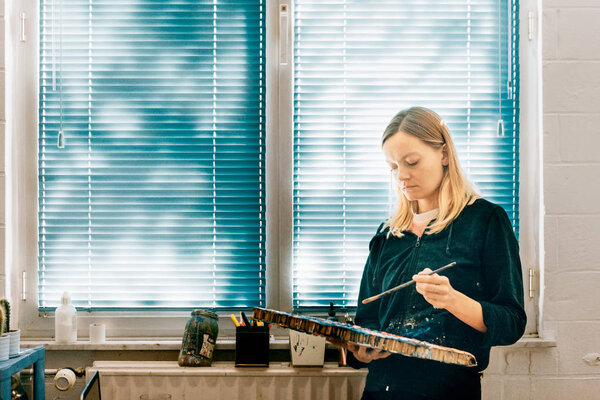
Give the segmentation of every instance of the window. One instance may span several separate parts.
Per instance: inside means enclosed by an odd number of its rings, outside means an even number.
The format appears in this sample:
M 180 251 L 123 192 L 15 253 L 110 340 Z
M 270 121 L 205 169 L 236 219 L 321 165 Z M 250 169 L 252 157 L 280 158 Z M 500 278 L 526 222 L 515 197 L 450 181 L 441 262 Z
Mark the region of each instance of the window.
M 77 307 L 93 310 L 112 309 L 172 309 L 200 307 L 221 309 L 265 305 L 264 114 L 264 8 L 262 0 L 183 0 L 178 2 L 135 0 L 42 0 L 40 4 L 39 197 L 39 304 L 42 311 L 57 307 L 62 290 L 69 290 Z
M 52 310 L 65 287 L 71 291 L 78 307 L 89 310 L 232 308 L 269 305 L 286 310 L 286 297 L 296 311 L 321 309 L 331 302 L 350 309 L 355 303 L 368 241 L 389 210 L 388 173 L 381 156 L 379 138 L 389 119 L 402 108 L 417 104 L 431 107 L 444 116 L 455 138 L 464 169 L 487 197 L 503 205 L 519 232 L 519 71 L 517 3 L 513 0 L 431 1 L 296 1 L 290 7 L 293 32 L 290 81 L 275 76 L 279 41 L 274 40 L 281 23 L 276 6 L 258 1 L 184 0 L 176 2 L 131 0 L 42 0 L 40 4 L 39 83 L 39 284 L 35 309 Z M 287 162 L 294 167 L 289 176 L 293 191 L 293 235 L 265 236 L 273 211 L 265 206 L 266 197 L 283 198 L 285 171 L 268 186 L 264 176 Z M 266 106 L 269 92 L 289 84 L 294 89 L 289 99 L 275 97 L 279 105 L 289 101 L 293 107 L 279 109 L 293 118 L 293 128 L 288 132 Z M 268 134 L 293 137 L 293 157 L 266 165 Z M 292 264 L 275 262 L 279 284 L 266 274 L 270 240 L 277 243 L 278 260 L 290 257 Z M 63 132 L 65 148 L 57 147 L 59 130 Z M 269 285 L 278 287 L 269 302 Z M 283 274 L 291 274 L 289 289 Z
M 415 105 L 426 106 L 438 112 L 448 124 L 464 170 L 485 197 L 503 206 L 511 219 L 516 233 L 519 227 L 519 99 L 518 95 L 517 10 L 516 2 L 503 0 L 463 1 L 334 1 L 296 0 L 295 16 L 294 111 L 294 245 L 293 297 L 295 309 L 324 308 L 331 301 L 342 307 L 355 307 L 363 267 L 368 253 L 367 244 L 379 223 L 387 217 L 389 208 L 389 172 L 384 162 L 380 146 L 380 137 L 391 117 L 402 109 Z

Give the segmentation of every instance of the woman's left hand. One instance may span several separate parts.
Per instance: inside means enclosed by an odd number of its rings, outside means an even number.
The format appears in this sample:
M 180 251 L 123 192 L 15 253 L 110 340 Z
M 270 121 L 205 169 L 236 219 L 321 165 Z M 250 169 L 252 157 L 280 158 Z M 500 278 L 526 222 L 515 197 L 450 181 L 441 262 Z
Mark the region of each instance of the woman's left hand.
M 416 283 L 416 289 L 418 293 L 422 294 L 426 301 L 433 305 L 434 308 L 439 309 L 448 309 L 454 300 L 456 291 L 454 290 L 449 281 L 448 277 L 437 275 L 439 274 L 427 275 L 433 270 L 427 268 L 412 277 Z

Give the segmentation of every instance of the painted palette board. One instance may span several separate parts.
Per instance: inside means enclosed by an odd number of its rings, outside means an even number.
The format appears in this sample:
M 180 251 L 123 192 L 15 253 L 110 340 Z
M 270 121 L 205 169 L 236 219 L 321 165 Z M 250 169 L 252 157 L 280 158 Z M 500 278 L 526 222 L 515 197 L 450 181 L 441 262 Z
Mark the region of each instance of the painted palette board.
M 476 358 L 470 353 L 456 349 L 437 345 L 414 339 L 368 329 L 355 325 L 350 325 L 320 318 L 287 313 L 280 311 L 256 307 L 254 311 L 254 319 L 260 320 L 298 331 L 320 336 L 324 336 L 339 341 L 352 342 L 393 353 L 419 358 L 466 366 L 477 366 Z

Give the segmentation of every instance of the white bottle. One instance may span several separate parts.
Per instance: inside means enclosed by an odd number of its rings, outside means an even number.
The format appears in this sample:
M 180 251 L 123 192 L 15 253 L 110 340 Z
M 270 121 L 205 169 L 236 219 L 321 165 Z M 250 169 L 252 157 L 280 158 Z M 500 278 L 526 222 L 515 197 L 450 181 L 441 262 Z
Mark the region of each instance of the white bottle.
M 64 292 L 61 301 L 61 305 L 55 310 L 55 341 L 58 343 L 75 343 L 77 340 L 77 313 L 75 308 L 71 303 L 71 299 L 68 292 Z

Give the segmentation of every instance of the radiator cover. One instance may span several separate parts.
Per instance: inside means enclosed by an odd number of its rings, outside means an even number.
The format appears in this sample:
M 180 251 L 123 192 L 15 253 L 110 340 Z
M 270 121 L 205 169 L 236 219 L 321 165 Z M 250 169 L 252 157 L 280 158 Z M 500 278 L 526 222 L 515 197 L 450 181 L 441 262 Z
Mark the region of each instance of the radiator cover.
M 161 399 L 167 394 L 171 395 L 171 400 L 215 400 L 219 399 L 236 400 L 258 399 L 271 400 L 289 399 L 298 400 L 337 400 L 360 399 L 364 387 L 367 369 L 357 370 L 346 367 L 340 368 L 334 363 L 326 363 L 324 367 L 294 368 L 288 363 L 273 363 L 267 368 L 237 368 L 230 362 L 213 362 L 212 367 L 179 367 L 176 362 L 163 361 L 157 362 L 97 361 L 85 370 L 87 379 L 96 371 L 100 371 L 102 400 L 139 400 L 142 394 L 150 395 L 150 399 Z

